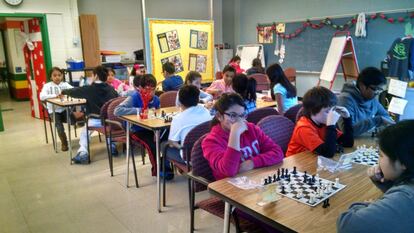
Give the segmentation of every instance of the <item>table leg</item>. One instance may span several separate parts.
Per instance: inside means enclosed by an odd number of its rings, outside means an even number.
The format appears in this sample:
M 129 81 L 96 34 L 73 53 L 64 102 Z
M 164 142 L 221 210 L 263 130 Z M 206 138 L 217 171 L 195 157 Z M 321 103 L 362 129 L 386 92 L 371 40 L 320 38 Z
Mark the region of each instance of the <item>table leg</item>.
M 72 149 L 71 132 L 71 124 L 70 111 L 70 107 L 67 107 L 66 112 L 67 112 L 67 116 L 68 132 L 68 138 L 69 148 L 68 152 L 70 157 L 70 162 L 72 165 Z
M 229 203 L 227 202 L 225 202 L 224 218 L 224 222 L 223 233 L 229 233 L 230 223 L 230 213 L 231 207 Z
M 57 148 L 57 135 L 56 120 L 56 113 L 55 108 L 56 108 L 54 104 L 52 106 L 53 115 L 54 131 L 54 135 L 52 135 L 54 138 L 54 145 L 55 153 L 58 153 Z
M 130 145 L 130 138 L 129 134 L 130 130 L 130 124 L 127 120 L 126 123 L 126 186 L 128 189 L 129 185 L 129 163 Z
M 157 206 L 158 212 L 161 212 L 160 199 L 161 199 L 160 184 L 161 186 L 160 179 L 160 130 L 155 130 L 156 147 L 156 161 L 157 167 L 156 165 L 157 173 Z

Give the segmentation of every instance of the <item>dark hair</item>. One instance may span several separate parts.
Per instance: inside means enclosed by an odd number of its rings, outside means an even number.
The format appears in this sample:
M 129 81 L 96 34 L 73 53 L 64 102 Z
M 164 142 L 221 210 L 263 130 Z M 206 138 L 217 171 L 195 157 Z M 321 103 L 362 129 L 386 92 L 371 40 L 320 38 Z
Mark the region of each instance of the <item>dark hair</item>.
M 141 86 L 141 80 L 143 75 L 136 75 L 133 79 L 133 84 L 136 88 L 137 87 Z
M 198 78 L 202 78 L 201 74 L 199 72 L 195 71 L 191 71 L 189 72 L 188 72 L 185 78 L 185 80 L 184 84 L 187 85 L 188 85 L 188 82 L 192 83 L 192 82 Z
M 414 178 L 414 136 L 412 132 L 414 131 L 414 120 L 405 120 L 393 125 L 389 126 L 382 131 L 379 136 L 379 147 L 386 155 L 390 160 L 394 162 L 398 160 L 400 163 L 406 167 L 406 169 L 399 179 L 396 180 L 403 181 L 409 179 Z
M 106 68 L 103 66 L 98 66 L 94 68 L 93 73 L 95 75 L 97 75 L 99 80 L 103 82 L 106 82 L 107 80 L 108 72 L 107 68 Z
M 310 117 L 311 115 L 315 115 L 319 113 L 321 110 L 323 108 L 335 106 L 337 102 L 337 98 L 333 92 L 326 88 L 321 86 L 317 86 L 319 87 L 314 87 L 305 93 L 304 97 L 303 98 L 303 115 Z
M 216 102 L 213 107 L 216 111 L 216 112 L 221 114 L 222 115 L 231 107 L 235 105 L 239 105 L 246 109 L 246 106 L 243 99 L 239 94 L 235 93 L 225 93 L 221 95 L 221 96 Z M 215 126 L 221 122 L 217 119 L 217 115 L 212 119 L 211 124 L 211 126 Z
M 248 78 L 245 74 L 237 74 L 232 80 L 232 87 L 234 91 L 242 96 L 244 100 L 252 101 L 256 101 L 256 80 L 252 78 Z
M 239 61 L 242 59 L 237 55 L 233 57 L 232 58 L 229 62 L 230 63 L 238 61 Z
M 52 74 L 54 71 L 58 71 L 59 72 L 63 75 L 64 73 L 62 69 L 58 67 L 55 66 L 54 68 L 53 66 L 49 72 L 49 78 L 52 78 Z
M 358 84 L 362 83 L 363 84 L 368 87 L 368 86 L 372 85 L 376 86 L 385 84 L 386 83 L 386 79 L 383 73 L 378 69 L 374 67 L 368 67 L 364 69 L 363 69 L 358 76 L 357 81 Z
M 200 91 L 196 86 L 190 85 L 185 85 L 179 89 L 179 101 L 183 106 L 188 108 L 189 107 L 195 106 L 198 104 L 199 100 Z
M 269 78 L 271 85 L 270 84 L 271 95 L 274 100 L 275 98 L 273 89 L 275 85 L 280 83 L 287 91 L 287 96 L 285 97 L 290 98 L 295 97 L 297 96 L 297 92 L 296 88 L 288 79 L 284 73 L 283 69 L 282 68 L 279 64 L 275 63 L 274 63 L 267 68 L 266 73 Z
M 174 64 L 170 62 L 167 62 L 162 65 L 162 69 L 163 73 L 165 71 L 169 74 L 174 74 L 175 72 L 175 68 Z
M 146 86 L 156 87 L 157 83 L 155 77 L 151 74 L 145 74 L 141 76 L 140 81 L 140 86 L 143 88 L 148 87 Z
M 236 69 L 233 67 L 229 65 L 226 65 L 223 69 L 222 74 L 223 72 L 223 74 L 227 72 L 231 72 L 236 73 Z
M 260 58 L 257 58 L 253 59 L 252 63 L 252 67 L 258 67 L 262 68 L 262 63 Z
M 114 69 L 111 67 L 106 67 L 106 68 L 109 76 L 109 72 L 111 72 L 115 75 L 116 74 Z

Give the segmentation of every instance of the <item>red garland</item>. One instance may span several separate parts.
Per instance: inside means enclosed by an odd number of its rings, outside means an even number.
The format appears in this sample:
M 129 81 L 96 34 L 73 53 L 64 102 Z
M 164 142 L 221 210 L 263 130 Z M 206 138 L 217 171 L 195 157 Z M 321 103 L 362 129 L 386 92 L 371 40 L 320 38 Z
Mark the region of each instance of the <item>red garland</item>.
M 373 14 L 369 17 L 372 19 L 376 19 L 377 18 L 377 14 Z
M 388 18 L 387 21 L 391 23 L 394 23 L 394 18 Z
M 380 16 L 382 19 L 386 19 L 386 15 L 385 17 L 384 13 L 380 13 Z
M 399 17 L 398 20 L 400 23 L 404 22 L 406 20 L 402 17 Z

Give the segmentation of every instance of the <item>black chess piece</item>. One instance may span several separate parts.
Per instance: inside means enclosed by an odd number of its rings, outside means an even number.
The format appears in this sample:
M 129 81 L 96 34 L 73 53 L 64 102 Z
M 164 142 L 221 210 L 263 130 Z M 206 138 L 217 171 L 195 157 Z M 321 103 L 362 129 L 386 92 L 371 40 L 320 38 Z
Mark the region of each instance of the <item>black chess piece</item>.
M 273 182 L 276 182 L 277 180 L 276 174 L 274 174 L 273 177 Z
M 323 208 L 326 208 L 330 206 L 329 202 L 329 198 L 328 198 L 324 200 L 323 203 Z
M 166 113 L 165 114 L 164 110 L 162 110 L 161 115 L 161 117 L 165 117 Z
M 297 169 L 295 165 L 293 168 L 293 172 L 291 173 L 296 174 L 297 174 L 297 170 L 295 169 Z
M 291 181 L 291 177 L 290 174 L 288 174 L 287 179 L 288 183 L 289 182 Z
M 278 168 L 277 173 L 278 178 L 280 175 L 280 168 Z
M 286 194 L 285 187 L 286 186 L 282 186 L 281 189 L 281 194 Z
M 270 176 L 268 176 L 268 180 L 270 184 L 272 181 L 272 177 Z
M 304 171 L 304 175 L 306 178 L 307 174 L 307 171 Z
M 286 168 L 285 171 L 285 177 L 289 176 L 288 175 L 289 170 Z
M 266 177 L 264 180 L 264 185 L 267 185 L 268 183 L 268 179 Z
M 282 168 L 281 173 L 281 177 L 283 180 L 284 176 L 285 170 L 286 169 Z
M 316 182 L 315 175 L 312 175 L 312 182 L 315 183 Z
M 280 174 L 278 174 L 276 180 L 279 181 L 280 181 L 281 177 L 280 179 Z

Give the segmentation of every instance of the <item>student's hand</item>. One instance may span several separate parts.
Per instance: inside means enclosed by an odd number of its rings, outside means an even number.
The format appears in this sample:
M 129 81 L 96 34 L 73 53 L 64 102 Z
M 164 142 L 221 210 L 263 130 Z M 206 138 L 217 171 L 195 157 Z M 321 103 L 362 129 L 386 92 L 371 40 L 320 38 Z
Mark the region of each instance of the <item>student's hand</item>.
M 394 122 L 391 118 L 387 117 L 381 116 L 382 121 L 384 125 L 390 125 L 395 124 L 395 120 Z
M 240 164 L 239 173 L 240 173 L 252 170 L 253 168 L 254 170 L 254 164 L 252 160 L 247 160 L 245 161 Z
M 63 98 L 65 96 L 63 94 L 59 94 L 55 97 L 59 98 Z
M 368 176 L 374 181 L 380 182 L 384 182 L 385 181 L 380 167 L 378 166 L 380 165 L 377 165 L 373 167 L 370 167 L 367 171 Z
M 238 133 L 236 134 L 240 135 L 244 132 L 247 131 L 247 125 L 245 120 L 240 120 L 236 121 L 236 122 L 232 124 L 231 128 L 231 132 Z
M 349 118 L 350 117 L 350 113 L 349 112 L 345 107 L 340 106 L 336 106 L 335 109 L 335 111 L 339 113 L 341 116 L 341 117 L 345 118 Z
M 261 99 L 266 102 L 270 102 L 274 101 L 271 97 L 267 96 L 262 96 Z
M 328 126 L 335 125 L 339 119 L 340 118 L 340 114 L 337 112 L 336 112 L 334 108 L 331 108 L 329 112 L 327 117 L 326 124 Z
M 213 101 L 209 101 L 207 102 L 206 102 L 204 106 L 206 107 L 204 108 L 211 109 L 213 107 L 214 103 Z

